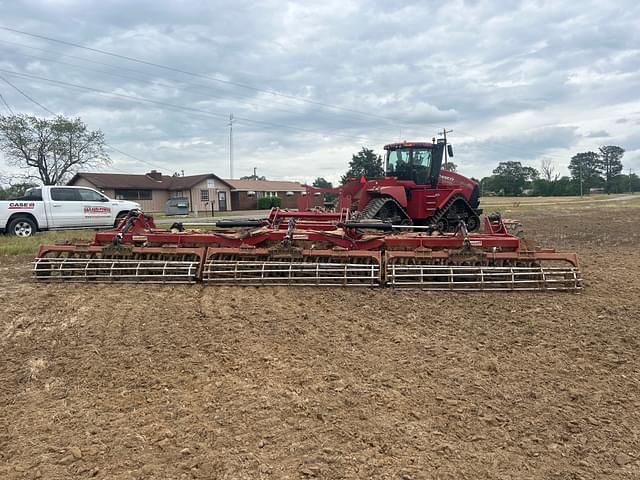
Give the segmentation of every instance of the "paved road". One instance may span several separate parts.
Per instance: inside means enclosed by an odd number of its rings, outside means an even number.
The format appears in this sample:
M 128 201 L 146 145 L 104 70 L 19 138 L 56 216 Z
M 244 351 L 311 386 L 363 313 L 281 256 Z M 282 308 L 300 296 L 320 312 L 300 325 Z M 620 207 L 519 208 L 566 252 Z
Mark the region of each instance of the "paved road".
M 242 211 L 228 212 L 231 214 L 218 213 L 213 217 L 175 216 L 155 219 L 155 223 L 158 225 L 169 225 L 175 222 L 180 222 L 184 224 L 195 225 L 210 225 L 220 220 L 227 219 L 265 218 L 268 216 L 269 210 L 251 210 L 249 211 Z

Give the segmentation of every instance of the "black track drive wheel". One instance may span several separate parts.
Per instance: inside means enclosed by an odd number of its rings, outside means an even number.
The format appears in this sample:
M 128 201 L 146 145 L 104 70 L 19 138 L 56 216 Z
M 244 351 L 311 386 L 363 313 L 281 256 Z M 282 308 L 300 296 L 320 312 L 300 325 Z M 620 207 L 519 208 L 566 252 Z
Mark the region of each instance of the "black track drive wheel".
M 369 202 L 369 203 L 364 210 L 365 214 L 364 218 L 370 218 L 384 222 L 389 222 L 396 224 L 410 225 L 413 223 L 404 210 L 393 198 L 376 198 Z M 371 215 L 371 210 L 377 207 L 377 211 Z M 371 216 L 366 215 L 368 212 Z
M 448 231 L 448 223 L 447 219 L 443 217 L 444 218 L 442 218 L 436 222 L 435 226 L 438 231 L 442 233 L 444 233 Z
M 467 220 L 467 227 L 468 231 L 475 231 L 479 229 L 480 225 L 480 220 L 478 216 L 476 215 L 470 215 Z

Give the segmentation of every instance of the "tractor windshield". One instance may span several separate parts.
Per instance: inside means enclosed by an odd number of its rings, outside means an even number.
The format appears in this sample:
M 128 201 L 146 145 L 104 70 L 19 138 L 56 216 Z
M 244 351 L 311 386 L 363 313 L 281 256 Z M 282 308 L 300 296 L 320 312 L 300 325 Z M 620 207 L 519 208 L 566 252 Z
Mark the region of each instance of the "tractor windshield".
M 425 184 L 429 182 L 432 156 L 432 149 L 426 148 L 400 148 L 392 150 L 388 150 L 386 168 L 386 175 L 396 177 L 401 180 L 413 180 L 418 184 Z

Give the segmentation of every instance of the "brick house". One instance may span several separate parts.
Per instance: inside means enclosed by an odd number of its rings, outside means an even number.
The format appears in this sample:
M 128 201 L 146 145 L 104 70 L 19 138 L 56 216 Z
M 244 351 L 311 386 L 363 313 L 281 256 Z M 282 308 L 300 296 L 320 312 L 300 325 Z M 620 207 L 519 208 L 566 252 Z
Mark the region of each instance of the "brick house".
M 253 210 L 258 208 L 258 199 L 265 197 L 278 197 L 281 201 L 281 208 L 296 209 L 298 205 L 298 200 L 301 195 L 305 195 L 305 187 L 297 182 L 285 181 L 237 180 L 227 179 L 224 181 L 232 186 L 231 198 L 233 209 L 240 210 Z M 322 206 L 322 199 L 314 200 L 314 205 Z
M 153 170 L 145 174 L 119 174 L 78 172 L 67 185 L 90 187 L 101 191 L 110 198 L 132 200 L 140 203 L 143 210 L 150 213 L 164 212 L 166 202 L 172 198 L 187 198 L 190 212 L 211 211 L 213 201 L 214 211 L 239 210 L 256 210 L 259 197 L 280 197 L 282 208 L 297 209 L 299 196 L 306 195 L 305 187 L 298 182 L 282 181 L 232 180 L 222 179 L 214 174 L 207 174 L 187 176 L 167 176 Z M 324 198 L 314 196 L 311 203 L 315 206 L 321 206 Z
M 211 211 L 211 201 L 215 211 L 232 210 L 231 195 L 232 186 L 222 179 L 213 174 L 207 174 L 187 176 L 167 176 L 153 170 L 145 175 L 129 174 L 89 173 L 79 172 L 69 181 L 68 185 L 90 187 L 101 191 L 110 198 L 132 200 L 140 203 L 143 210 L 150 213 L 157 212 L 164 212 L 166 202 L 171 198 L 187 198 L 189 203 L 189 210 L 195 213 L 203 211 Z

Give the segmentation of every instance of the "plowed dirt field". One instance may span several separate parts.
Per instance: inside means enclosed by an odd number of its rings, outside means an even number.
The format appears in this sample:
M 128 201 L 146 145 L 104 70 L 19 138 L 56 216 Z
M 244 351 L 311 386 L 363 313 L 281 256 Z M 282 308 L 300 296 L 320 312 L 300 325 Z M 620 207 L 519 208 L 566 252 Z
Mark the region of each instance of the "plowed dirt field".
M 106 285 L 42 285 L 29 282 L 29 257 L 0 257 L 0 478 L 208 479 L 357 478 L 423 479 L 565 479 L 640 478 L 640 233 L 638 208 L 558 211 L 550 222 L 541 211 L 520 216 L 528 233 L 540 244 L 580 253 L 587 288 L 582 294 L 549 293 L 437 295 L 416 291 L 319 289 L 179 287 Z

